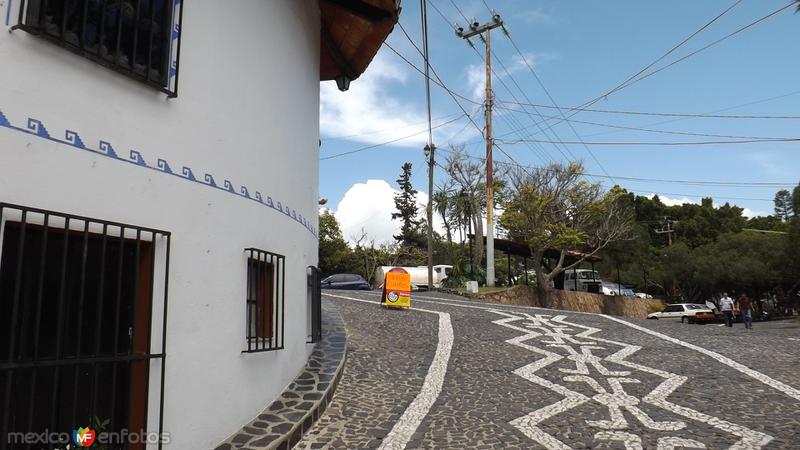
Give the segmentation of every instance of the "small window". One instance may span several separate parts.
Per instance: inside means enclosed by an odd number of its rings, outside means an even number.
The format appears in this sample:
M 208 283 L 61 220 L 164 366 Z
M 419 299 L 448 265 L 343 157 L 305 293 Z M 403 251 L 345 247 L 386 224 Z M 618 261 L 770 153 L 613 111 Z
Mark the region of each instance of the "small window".
M 271 252 L 251 248 L 245 250 L 248 254 L 247 266 L 246 329 L 247 349 L 243 352 L 256 352 L 282 349 L 284 347 L 283 334 L 285 257 Z
M 321 341 L 322 336 L 321 319 L 321 288 L 320 284 L 321 272 L 317 267 L 309 266 L 307 272 L 307 292 L 309 313 L 307 326 L 308 330 L 308 343 L 314 343 Z
M 183 3 L 172 0 L 23 0 L 19 10 L 19 23 L 15 27 L 42 37 L 80 55 L 155 87 L 173 97 L 177 95 L 177 59 L 180 36 L 180 13 Z

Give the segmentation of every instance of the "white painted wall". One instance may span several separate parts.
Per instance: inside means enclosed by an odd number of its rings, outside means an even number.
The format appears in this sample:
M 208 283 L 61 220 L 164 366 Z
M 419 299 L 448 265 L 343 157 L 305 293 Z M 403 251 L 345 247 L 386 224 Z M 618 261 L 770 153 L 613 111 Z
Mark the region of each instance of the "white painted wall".
M 167 348 L 165 426 L 175 449 L 210 449 L 253 417 L 280 392 L 304 364 L 311 348 L 305 343 L 307 335 L 306 266 L 317 264 L 317 239 L 311 231 L 290 217 L 255 201 L 176 176 L 131 164 L 6 127 L 0 127 L 0 201 L 172 231 Z M 177 174 L 186 165 L 200 181 L 209 172 L 220 186 L 228 179 L 239 193 L 244 185 L 253 197 L 257 191 L 309 218 L 311 229 L 317 228 L 319 72 L 319 13 L 316 0 L 242 0 L 226 2 L 196 0 L 185 2 L 178 99 L 167 99 L 164 94 L 19 30 L 0 34 L 0 109 L 13 126 L 25 128 L 29 117 L 40 120 L 52 137 L 63 140 L 67 129 L 77 132 L 87 147 L 99 151 L 99 140 L 110 142 L 120 158 L 128 158 L 130 149 L 140 152 L 148 166 L 157 167 L 157 159 L 164 159 Z M 285 350 L 244 355 L 246 247 L 254 247 L 286 255 Z M 19 1 L 1 0 L 0 19 L 4 25 L 8 4 L 13 26 Z

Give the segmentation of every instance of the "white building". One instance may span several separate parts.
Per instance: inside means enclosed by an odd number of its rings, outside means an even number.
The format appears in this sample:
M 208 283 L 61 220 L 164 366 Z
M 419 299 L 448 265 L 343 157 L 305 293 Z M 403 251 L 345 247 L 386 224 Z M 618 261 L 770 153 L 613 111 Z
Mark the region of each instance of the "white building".
M 306 267 L 317 265 L 318 145 L 319 81 L 334 79 L 344 88 L 362 73 L 395 23 L 399 9 L 399 0 L 241 0 L 223 2 L 166 0 L 0 0 L 0 217 L 0 434 L 46 431 L 65 433 L 87 425 L 99 431 L 169 432 L 170 449 L 211 449 L 270 403 L 302 368 L 311 350 Z M 0 450 L 22 447 L 3 439 Z

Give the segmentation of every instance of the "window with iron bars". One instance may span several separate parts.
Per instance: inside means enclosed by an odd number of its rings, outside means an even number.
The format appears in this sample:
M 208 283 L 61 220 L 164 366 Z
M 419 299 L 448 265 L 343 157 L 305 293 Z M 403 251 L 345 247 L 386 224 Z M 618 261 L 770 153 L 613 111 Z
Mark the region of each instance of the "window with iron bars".
M 178 64 L 180 41 L 180 22 L 183 2 L 175 0 L 22 0 L 19 11 L 19 21 L 15 27 L 41 37 L 123 74 L 154 87 L 172 97 L 177 97 Z
M 243 353 L 250 353 L 284 349 L 284 305 L 285 283 L 285 256 L 253 248 L 249 248 L 245 250 L 248 256 L 247 264 L 246 327 L 247 348 Z
M 0 437 L 23 433 L 68 432 L 79 427 L 102 427 L 100 431 L 122 433 L 123 429 L 131 433 L 162 431 L 166 345 L 166 322 L 170 232 L 3 203 L 0 203 L 0 312 L 0 404 Z M 30 448 L 3 438 L 0 442 L 0 450 Z M 125 449 L 144 449 L 144 445 L 131 442 Z
M 322 341 L 322 320 L 321 297 L 321 272 L 316 266 L 309 266 L 307 269 L 307 291 L 309 312 L 308 321 L 308 331 L 309 329 L 308 343 L 316 343 Z

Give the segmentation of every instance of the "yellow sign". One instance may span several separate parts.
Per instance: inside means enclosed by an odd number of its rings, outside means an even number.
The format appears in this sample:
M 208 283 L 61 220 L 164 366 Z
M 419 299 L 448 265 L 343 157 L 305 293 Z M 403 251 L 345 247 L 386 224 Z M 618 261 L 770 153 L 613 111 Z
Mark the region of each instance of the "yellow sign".
M 411 276 L 403 269 L 396 268 L 387 273 L 385 277 L 384 284 L 383 301 L 387 306 L 396 307 L 410 308 L 411 304 Z

